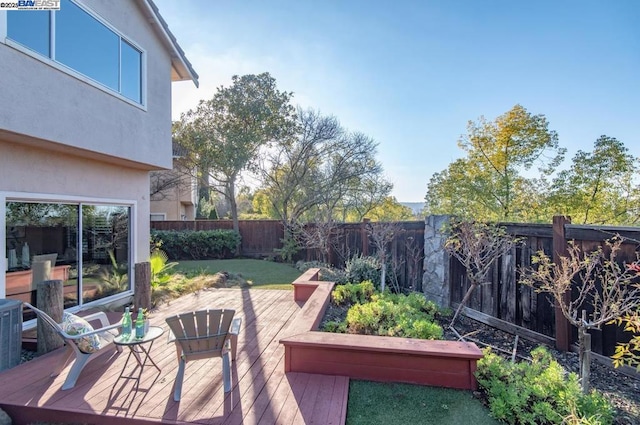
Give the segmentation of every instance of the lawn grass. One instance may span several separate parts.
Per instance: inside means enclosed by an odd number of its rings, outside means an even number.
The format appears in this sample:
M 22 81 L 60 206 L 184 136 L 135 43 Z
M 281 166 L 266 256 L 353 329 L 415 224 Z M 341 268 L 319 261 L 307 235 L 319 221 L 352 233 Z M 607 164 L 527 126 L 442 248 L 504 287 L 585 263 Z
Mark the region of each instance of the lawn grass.
M 457 425 L 461 424 L 480 425 L 496 425 L 500 423 L 489 416 L 489 412 L 479 400 L 475 399 L 469 391 L 396 383 L 381 383 L 366 381 L 350 380 L 346 425 L 385 425 L 389 424 L 426 425 Z
M 198 275 L 209 275 L 221 272 L 228 272 L 232 281 L 234 277 L 238 277 L 247 282 L 248 287 L 258 287 L 261 289 L 292 289 L 291 283 L 302 274 L 302 273 L 291 265 L 287 264 L 263 260 L 249 259 L 229 259 L 221 260 L 180 261 L 172 271 L 184 274 L 189 277 L 194 277 Z

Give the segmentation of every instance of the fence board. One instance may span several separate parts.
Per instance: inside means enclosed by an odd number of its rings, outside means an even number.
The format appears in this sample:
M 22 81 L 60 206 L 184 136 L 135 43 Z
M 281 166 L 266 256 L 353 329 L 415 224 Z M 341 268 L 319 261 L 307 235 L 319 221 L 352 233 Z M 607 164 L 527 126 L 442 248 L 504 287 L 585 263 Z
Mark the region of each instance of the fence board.
M 531 265 L 531 257 L 540 250 L 549 256 L 553 255 L 553 233 L 551 224 L 535 224 L 505 223 L 507 232 L 523 239 L 523 243 L 491 269 L 488 276 L 492 283 L 477 289 L 468 306 L 482 313 L 549 337 L 555 337 L 555 313 L 553 303 L 546 294 L 540 294 L 527 287 L 523 287 L 518 281 L 520 270 Z M 419 221 L 396 223 L 401 229 L 388 247 L 389 257 L 396 266 L 397 278 L 401 291 L 422 290 L 425 222 Z M 565 228 L 567 240 L 574 240 L 585 249 L 595 249 L 605 240 L 619 233 L 627 240 L 620 253 L 619 260 L 628 263 L 636 260 L 640 238 L 640 228 L 627 228 L 587 226 L 567 224 Z M 276 256 L 274 250 L 282 247 L 284 232 L 281 222 L 274 220 L 240 220 L 239 225 L 242 238 L 242 254 L 248 256 Z M 365 223 L 338 223 L 331 235 L 330 263 L 338 267 L 344 267 L 346 260 L 361 252 L 375 255 L 375 248 L 369 239 Z M 616 343 L 628 340 L 631 336 L 616 326 L 605 326 L 601 331 L 592 331 L 592 340 L 595 352 L 608 356 L 612 354 Z M 199 230 L 232 229 L 232 220 L 199 220 L 195 221 L 150 222 L 152 229 L 173 230 Z M 449 272 L 450 296 L 452 304 L 460 303 L 468 288 L 468 283 L 465 270 L 457 260 L 450 261 Z M 302 249 L 295 258 L 299 260 L 322 260 L 319 249 Z M 570 343 L 577 340 L 577 331 L 571 326 Z
M 394 239 L 388 246 L 388 257 L 395 271 L 398 288 L 403 291 L 421 290 L 423 270 L 424 246 L 424 235 L 425 225 L 423 221 L 393 222 L 399 229 Z M 337 223 L 331 233 L 329 254 L 324 254 L 318 248 L 304 248 L 294 256 L 294 260 L 327 262 L 335 267 L 344 268 L 346 261 L 354 256 L 363 253 L 375 256 L 375 247 L 368 238 L 367 222 L 361 223 Z M 252 257 L 279 257 L 275 250 L 283 247 L 284 227 L 279 220 L 239 220 L 239 229 L 241 240 L 241 255 Z M 195 231 L 225 229 L 233 229 L 232 220 L 197 220 L 195 221 L 151 221 L 151 228 L 158 230 L 184 230 Z M 308 224 L 310 230 L 315 224 Z
M 553 255 L 553 239 L 552 226 L 548 224 L 517 224 L 509 223 L 504 225 L 508 233 L 522 238 L 522 244 L 500 261 L 500 266 L 492 269 L 492 288 L 482 288 L 480 305 L 472 301 L 467 307 L 495 318 L 550 337 L 555 337 L 555 310 L 553 302 L 548 295 L 536 292 L 517 282 L 522 268 L 530 267 L 532 256 L 541 251 L 550 256 Z M 617 258 L 620 264 L 636 261 L 640 243 L 640 228 L 625 228 L 586 226 L 566 224 L 566 240 L 574 240 L 581 249 L 589 251 L 601 246 L 605 240 L 617 234 L 625 238 L 626 242 L 622 246 Z M 601 330 L 592 330 L 593 351 L 601 355 L 610 356 L 614 352 L 616 343 L 628 340 L 631 335 L 622 331 L 620 327 L 608 324 Z M 454 305 L 460 302 L 469 285 L 462 265 L 454 258 L 451 262 L 451 300 Z M 572 326 L 569 330 L 569 343 L 577 343 L 577 330 Z M 491 296 L 496 305 L 491 307 Z M 578 237 L 588 237 L 588 239 L 578 239 Z

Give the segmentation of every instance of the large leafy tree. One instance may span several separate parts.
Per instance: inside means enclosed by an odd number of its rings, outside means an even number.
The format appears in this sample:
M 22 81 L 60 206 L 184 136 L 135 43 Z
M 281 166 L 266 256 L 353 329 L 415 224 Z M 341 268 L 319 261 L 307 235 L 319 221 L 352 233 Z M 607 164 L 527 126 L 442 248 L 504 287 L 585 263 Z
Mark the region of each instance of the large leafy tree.
M 640 197 L 640 191 L 635 176 L 639 168 L 638 159 L 632 156 L 622 142 L 604 135 L 597 139 L 591 152 L 579 150 L 573 158 L 570 168 L 559 172 L 552 183 L 549 203 L 553 206 L 555 214 L 570 215 L 575 223 L 592 224 L 634 224 L 639 218 L 637 207 Z
M 203 180 L 211 183 L 213 189 L 222 195 L 229 202 L 234 229 L 238 231 L 238 212 L 236 199 L 237 185 L 243 172 L 256 170 L 261 150 L 273 142 L 285 140 L 294 134 L 296 129 L 295 110 L 290 103 L 292 93 L 278 91 L 275 80 L 268 72 L 256 75 L 233 76 L 231 86 L 218 88 L 212 99 L 200 101 L 198 107 L 182 115 L 180 120 L 174 127 L 174 136 L 185 148 L 193 165 L 192 169 L 197 169 L 204 176 Z
M 361 211 L 372 209 L 371 204 L 381 203 L 391 190 L 391 185 L 382 178 L 382 167 L 375 157 L 377 144 L 370 138 L 361 133 L 352 133 L 343 129 L 335 117 L 322 115 L 316 111 L 299 109 L 297 114 L 298 120 L 298 135 L 293 141 L 285 140 L 266 154 L 262 177 L 263 185 L 260 192 L 261 210 L 269 210 L 282 220 L 286 229 L 292 230 L 305 221 L 331 221 L 351 202 L 358 198 Z M 265 199 L 269 201 L 271 205 L 268 209 L 264 204 Z M 370 182 L 379 182 L 375 186 Z
M 549 176 L 563 159 L 565 149 L 559 147 L 557 133 L 549 129 L 547 119 L 542 115 L 533 115 L 520 105 L 516 105 L 511 109 L 491 122 L 482 117 L 477 122 L 469 121 L 467 134 L 457 143 L 467 156 L 454 162 L 445 170 L 436 174 L 430 181 L 425 199 L 430 213 L 454 214 L 488 220 L 516 220 L 528 209 L 522 195 L 522 190 L 530 185 L 529 180 L 524 175 L 535 167 L 540 177 Z

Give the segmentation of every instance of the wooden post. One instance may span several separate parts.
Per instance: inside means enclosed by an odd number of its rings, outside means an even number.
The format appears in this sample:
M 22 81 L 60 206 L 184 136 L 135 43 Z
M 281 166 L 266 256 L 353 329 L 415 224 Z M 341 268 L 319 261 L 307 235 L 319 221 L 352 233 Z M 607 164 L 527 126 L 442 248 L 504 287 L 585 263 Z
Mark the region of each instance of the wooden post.
M 63 297 L 63 285 L 62 280 L 48 280 L 37 283 L 37 304 L 38 308 L 48 314 L 52 319 L 58 323 L 62 322 L 63 306 L 64 302 Z M 37 350 L 38 354 L 44 354 L 63 346 L 64 343 L 61 337 L 48 325 L 38 320 L 37 325 Z
M 134 304 L 136 308 L 142 308 L 149 309 L 151 306 L 151 269 L 150 262 L 135 263 L 135 277 L 134 300 Z
M 560 216 L 553 216 L 553 262 L 559 265 L 560 258 L 568 254 L 568 250 L 565 229 L 565 225 L 571 223 L 570 217 Z M 571 326 L 569 322 L 562 313 L 560 306 L 556 300 L 555 305 L 555 331 L 556 349 L 563 351 L 569 351 L 570 345 L 570 332 Z M 571 301 L 571 291 L 569 290 L 564 295 L 564 302 L 567 303 Z
M 367 226 L 370 222 L 370 219 L 366 218 L 363 218 L 363 220 L 361 224 L 361 233 L 362 251 L 362 255 L 364 256 L 368 256 L 369 254 L 369 242 L 367 230 Z

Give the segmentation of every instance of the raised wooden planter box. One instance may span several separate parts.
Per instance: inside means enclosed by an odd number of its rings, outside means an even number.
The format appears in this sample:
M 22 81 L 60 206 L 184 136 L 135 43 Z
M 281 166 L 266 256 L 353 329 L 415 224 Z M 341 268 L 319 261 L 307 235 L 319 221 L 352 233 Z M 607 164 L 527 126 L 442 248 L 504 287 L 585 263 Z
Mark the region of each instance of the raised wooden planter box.
M 319 270 L 313 269 L 300 276 L 294 283 L 294 298 L 296 302 L 303 303 L 302 308 L 295 320 L 286 331 L 287 336 L 279 341 L 285 346 L 285 371 L 347 376 L 351 378 L 384 382 L 400 382 L 472 390 L 477 389 L 477 382 L 474 375 L 478 359 L 482 358 L 482 351 L 473 343 L 452 341 L 430 340 L 363 335 L 326 333 L 317 330 L 330 300 L 333 283 L 317 281 Z

